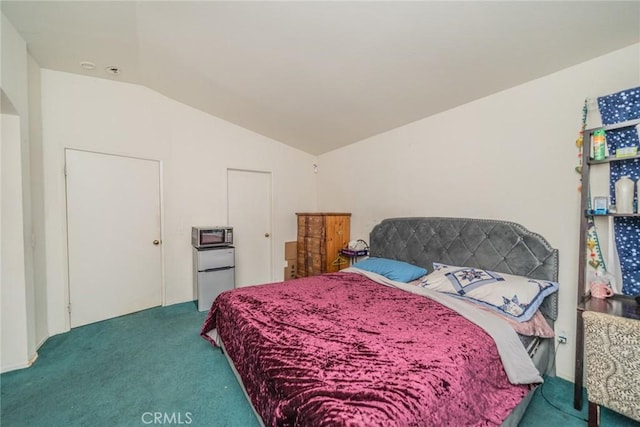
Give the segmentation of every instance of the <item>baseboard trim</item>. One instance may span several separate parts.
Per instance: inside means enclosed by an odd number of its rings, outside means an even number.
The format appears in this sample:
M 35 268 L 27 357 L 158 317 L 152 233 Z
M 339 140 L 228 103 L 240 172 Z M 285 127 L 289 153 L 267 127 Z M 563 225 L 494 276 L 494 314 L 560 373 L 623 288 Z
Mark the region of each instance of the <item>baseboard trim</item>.
M 4 373 L 16 370 L 27 368 L 31 366 L 32 362 L 30 361 L 26 361 L 26 362 L 14 364 L 2 367 L 0 373 Z
M 39 356 L 37 351 L 36 351 L 33 356 L 29 359 L 28 363 L 28 367 L 32 366 L 35 363 Z
M 42 345 L 47 341 L 49 337 L 47 336 L 40 341 L 40 342 L 36 344 L 36 359 L 37 357 L 37 350 L 39 350 Z M 35 362 L 35 359 L 34 360 Z
M 38 359 L 38 355 L 37 350 L 35 353 L 30 359 L 23 363 L 19 363 L 6 366 L 3 366 L 0 371 L 3 374 L 7 372 L 28 368 L 32 366 L 36 361 Z

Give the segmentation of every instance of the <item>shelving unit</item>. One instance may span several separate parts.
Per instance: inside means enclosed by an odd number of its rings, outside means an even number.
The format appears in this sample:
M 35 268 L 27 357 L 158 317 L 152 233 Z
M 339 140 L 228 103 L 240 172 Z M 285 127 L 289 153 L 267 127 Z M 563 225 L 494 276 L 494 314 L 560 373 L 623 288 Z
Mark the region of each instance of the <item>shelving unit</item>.
M 583 311 L 595 311 L 629 318 L 640 319 L 640 309 L 632 297 L 621 295 L 616 295 L 607 299 L 591 298 L 586 282 L 586 271 L 587 267 L 586 254 L 587 237 L 590 217 L 640 217 L 639 213 L 627 214 L 618 213 L 596 214 L 588 213 L 591 167 L 609 164 L 615 162 L 622 162 L 640 158 L 640 154 L 635 156 L 623 157 L 610 156 L 603 160 L 595 160 L 590 158 L 592 134 L 598 129 L 613 130 L 640 125 L 640 118 L 612 125 L 585 130 L 583 136 L 582 159 L 582 168 L 581 211 L 579 251 L 576 336 L 576 347 L 574 385 L 574 408 L 580 410 L 583 404 L 582 392 L 583 386 L 584 354 L 584 326 L 582 316 Z

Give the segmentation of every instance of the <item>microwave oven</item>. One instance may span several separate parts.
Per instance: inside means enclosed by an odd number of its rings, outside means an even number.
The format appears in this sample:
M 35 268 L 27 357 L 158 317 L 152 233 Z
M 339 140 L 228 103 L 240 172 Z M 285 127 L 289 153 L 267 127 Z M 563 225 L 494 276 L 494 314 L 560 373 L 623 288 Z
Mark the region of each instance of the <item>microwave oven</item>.
M 228 226 L 197 227 L 195 225 L 192 229 L 192 245 L 196 248 L 204 248 L 224 246 L 231 246 L 233 243 L 233 228 Z

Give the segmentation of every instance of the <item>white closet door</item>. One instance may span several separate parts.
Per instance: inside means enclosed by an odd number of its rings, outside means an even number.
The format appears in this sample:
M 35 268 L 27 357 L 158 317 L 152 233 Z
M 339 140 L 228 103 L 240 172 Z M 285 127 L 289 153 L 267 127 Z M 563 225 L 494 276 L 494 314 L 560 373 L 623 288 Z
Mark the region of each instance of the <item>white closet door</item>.
M 67 149 L 66 154 L 66 179 L 67 201 L 70 314 L 71 328 L 153 307 L 162 304 L 162 260 L 160 214 L 160 166 L 158 161 L 149 160 Z
M 271 184 L 271 173 L 263 172 L 239 170 L 228 170 L 228 224 L 234 227 L 234 237 L 236 272 L 236 287 L 267 283 L 272 282 L 271 263 L 271 201 L 272 197 Z

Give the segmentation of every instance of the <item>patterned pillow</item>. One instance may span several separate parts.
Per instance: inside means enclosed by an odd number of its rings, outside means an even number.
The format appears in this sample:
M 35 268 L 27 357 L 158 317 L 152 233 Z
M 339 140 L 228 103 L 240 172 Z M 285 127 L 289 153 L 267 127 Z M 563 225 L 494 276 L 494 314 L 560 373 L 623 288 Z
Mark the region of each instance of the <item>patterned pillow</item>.
M 499 312 L 504 315 L 520 322 L 530 320 L 546 296 L 558 290 L 558 283 L 544 280 L 531 279 L 524 277 L 489 271 L 468 267 L 449 266 L 444 264 L 434 263 L 434 271 L 426 276 L 421 282 L 419 286 L 429 289 L 447 293 L 463 299 L 469 300 Z

